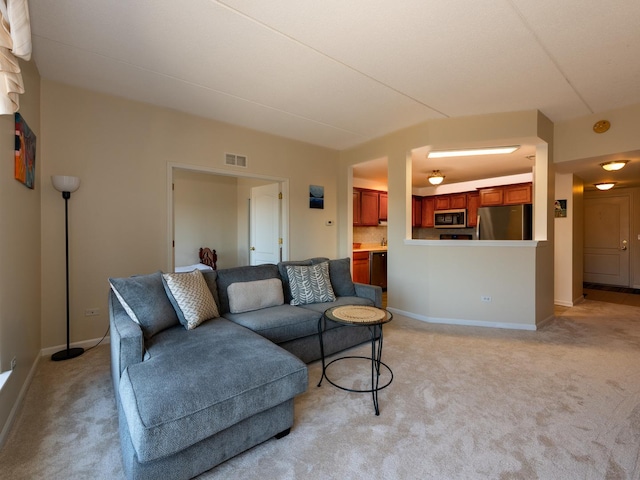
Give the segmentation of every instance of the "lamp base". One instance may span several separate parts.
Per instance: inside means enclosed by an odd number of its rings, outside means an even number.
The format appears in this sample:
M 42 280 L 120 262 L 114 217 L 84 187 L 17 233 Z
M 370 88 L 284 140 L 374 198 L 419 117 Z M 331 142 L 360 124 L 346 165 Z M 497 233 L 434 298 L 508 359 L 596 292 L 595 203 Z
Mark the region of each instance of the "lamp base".
M 51 358 L 52 361 L 59 361 L 66 360 L 78 357 L 84 353 L 84 348 L 69 348 L 71 349 L 66 349 L 58 352 L 52 355 Z

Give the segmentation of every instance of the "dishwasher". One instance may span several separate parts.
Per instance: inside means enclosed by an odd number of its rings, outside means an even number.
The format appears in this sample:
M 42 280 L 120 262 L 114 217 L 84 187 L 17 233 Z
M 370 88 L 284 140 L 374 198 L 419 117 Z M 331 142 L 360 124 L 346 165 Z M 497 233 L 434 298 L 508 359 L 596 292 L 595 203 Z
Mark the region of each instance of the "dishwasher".
M 385 291 L 387 287 L 387 251 L 371 251 L 369 260 L 370 276 L 370 284 L 380 286 Z

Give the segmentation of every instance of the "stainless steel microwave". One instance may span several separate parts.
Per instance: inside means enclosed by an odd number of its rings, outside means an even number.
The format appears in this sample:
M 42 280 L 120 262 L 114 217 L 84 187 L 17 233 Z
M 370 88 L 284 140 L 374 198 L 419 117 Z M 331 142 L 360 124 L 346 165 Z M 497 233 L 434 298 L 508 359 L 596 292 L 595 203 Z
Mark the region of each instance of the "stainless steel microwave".
M 437 210 L 434 214 L 434 224 L 435 228 L 466 228 L 466 209 L 453 209 L 451 210 Z

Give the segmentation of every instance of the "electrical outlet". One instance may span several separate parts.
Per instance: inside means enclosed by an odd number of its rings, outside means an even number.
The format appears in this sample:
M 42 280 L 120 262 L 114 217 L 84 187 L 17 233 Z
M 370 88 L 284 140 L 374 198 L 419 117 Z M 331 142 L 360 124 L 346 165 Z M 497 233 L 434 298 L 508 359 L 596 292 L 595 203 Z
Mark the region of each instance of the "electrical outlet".
M 85 309 L 85 316 L 96 316 L 100 315 L 100 309 L 98 308 L 87 308 L 89 309 Z
M 484 295 L 486 296 L 481 296 L 481 301 L 484 302 L 491 302 L 493 297 L 489 296 Z
M 11 361 L 11 362 L 10 366 L 12 371 L 16 368 L 17 364 L 17 358 L 15 357 L 13 357 Z

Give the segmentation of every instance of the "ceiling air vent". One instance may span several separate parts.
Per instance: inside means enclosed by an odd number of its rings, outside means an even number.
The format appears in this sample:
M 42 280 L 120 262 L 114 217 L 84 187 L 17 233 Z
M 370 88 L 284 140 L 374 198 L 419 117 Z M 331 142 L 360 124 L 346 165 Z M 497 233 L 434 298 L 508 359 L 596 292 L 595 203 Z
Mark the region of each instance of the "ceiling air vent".
M 235 166 L 247 168 L 247 156 L 235 154 L 227 153 L 225 155 L 225 165 Z

